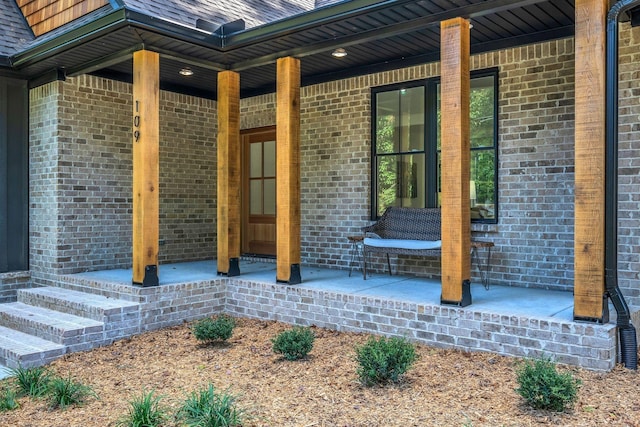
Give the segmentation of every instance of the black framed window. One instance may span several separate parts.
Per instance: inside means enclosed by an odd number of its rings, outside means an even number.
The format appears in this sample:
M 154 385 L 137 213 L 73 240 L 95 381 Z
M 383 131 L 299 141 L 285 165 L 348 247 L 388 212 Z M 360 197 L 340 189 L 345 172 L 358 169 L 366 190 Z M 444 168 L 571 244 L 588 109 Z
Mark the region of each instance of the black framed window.
M 373 106 L 372 111 L 373 158 L 372 167 L 372 218 L 379 217 L 388 206 L 419 207 L 435 207 L 440 205 L 440 80 L 436 78 L 381 87 L 372 89 Z M 497 153 L 498 73 L 496 69 L 473 72 L 471 76 L 470 111 L 471 154 L 470 189 L 471 218 L 473 222 L 497 222 L 498 215 L 497 202 Z

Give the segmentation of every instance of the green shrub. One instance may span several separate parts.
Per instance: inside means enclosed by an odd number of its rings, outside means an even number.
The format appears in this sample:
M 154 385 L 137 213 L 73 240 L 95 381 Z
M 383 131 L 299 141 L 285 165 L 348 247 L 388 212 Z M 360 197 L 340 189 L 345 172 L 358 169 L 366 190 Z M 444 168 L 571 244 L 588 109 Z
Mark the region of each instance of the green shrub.
M 578 389 L 581 383 L 579 379 L 574 379 L 573 375 L 569 372 L 559 373 L 556 369 L 555 364 L 548 359 L 539 359 L 534 361 L 526 361 L 518 368 L 517 375 L 517 381 L 520 387 L 516 390 L 534 409 L 543 409 L 561 412 L 576 402 Z
M 162 425 L 168 418 L 167 412 L 160 404 L 161 397 L 155 396 L 153 392 L 144 392 L 138 397 L 134 397 L 129 403 L 130 406 L 128 414 L 118 422 L 117 426 L 128 427 L 157 427 Z
M 217 393 L 211 383 L 207 388 L 194 392 L 188 397 L 179 411 L 177 418 L 184 422 L 188 427 L 231 427 L 242 426 L 246 418 L 244 410 L 238 409 L 235 405 L 235 397 L 227 392 Z
M 208 318 L 201 319 L 193 324 L 192 331 L 195 337 L 199 341 L 208 342 L 217 341 L 215 340 L 225 341 L 231 337 L 235 326 L 235 319 L 225 315 L 219 315 L 216 319 Z
M 370 337 L 366 343 L 361 346 L 356 346 L 356 359 L 358 363 L 358 367 L 357 372 L 360 380 L 366 387 L 375 384 L 382 384 L 390 382 L 397 383 L 416 360 L 417 356 L 414 345 L 410 343 L 404 338 L 393 337 L 389 338 L 381 337 L 380 338 Z
M 310 328 L 294 327 L 294 328 L 280 333 L 276 338 L 272 339 L 273 351 L 277 354 L 282 354 L 285 359 L 292 361 L 304 358 L 312 349 L 315 336 Z
M 48 392 L 48 388 L 51 381 L 52 377 L 47 368 L 43 367 L 24 368 L 20 366 L 20 367 L 13 369 L 11 374 L 14 379 L 17 388 L 20 394 L 35 397 L 42 397 Z
M 5 387 L 0 395 L 0 412 L 4 412 L 16 409 L 20 406 L 16 400 L 17 396 L 15 391 L 9 387 Z
M 64 378 L 56 377 L 52 379 L 49 385 L 50 408 L 64 408 L 71 405 L 81 405 L 90 396 L 96 396 L 91 387 L 75 381 L 70 377 Z

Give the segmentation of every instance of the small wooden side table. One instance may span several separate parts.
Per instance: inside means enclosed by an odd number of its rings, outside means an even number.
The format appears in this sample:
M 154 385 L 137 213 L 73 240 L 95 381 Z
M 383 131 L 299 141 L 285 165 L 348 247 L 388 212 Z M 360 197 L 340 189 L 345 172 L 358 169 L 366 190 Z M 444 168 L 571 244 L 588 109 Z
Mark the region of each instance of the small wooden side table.
M 349 273 L 349 277 L 351 277 L 352 271 L 355 263 L 357 262 L 359 268 L 363 272 L 364 253 L 363 255 L 363 244 L 364 236 L 360 235 L 354 235 L 350 236 L 347 236 L 347 238 L 351 244 L 351 256 Z

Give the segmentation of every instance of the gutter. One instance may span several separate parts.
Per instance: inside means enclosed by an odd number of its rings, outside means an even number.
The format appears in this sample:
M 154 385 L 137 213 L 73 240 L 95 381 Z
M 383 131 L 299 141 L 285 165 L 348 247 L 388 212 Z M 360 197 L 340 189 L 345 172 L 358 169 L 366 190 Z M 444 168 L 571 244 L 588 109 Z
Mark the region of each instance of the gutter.
M 109 0 L 113 11 L 103 17 L 43 42 L 10 58 L 14 68 L 24 67 L 46 59 L 127 26 L 144 29 L 159 34 L 223 52 L 227 50 L 301 30 L 316 25 L 320 22 L 327 23 L 349 16 L 355 16 L 385 7 L 392 3 L 409 3 L 416 0 L 388 0 L 374 4 L 369 0 L 354 0 L 331 5 L 290 18 L 245 31 L 223 36 L 190 28 L 185 26 L 149 16 L 143 13 L 127 8 L 122 0 Z
M 258 43 L 311 28 L 324 26 L 340 20 L 348 19 L 394 6 L 415 3 L 415 0 L 388 0 L 374 3 L 370 0 L 353 0 L 344 1 L 313 10 L 291 17 L 236 33 L 229 34 L 222 39 L 222 48 L 226 51 L 252 44 Z M 486 15 L 499 10 L 504 10 L 536 4 L 546 0 L 489 0 L 484 3 L 461 6 L 456 9 L 455 16 L 467 16 L 471 18 Z M 445 14 L 450 11 L 435 12 L 431 16 Z
M 640 4 L 640 0 L 620 0 L 611 7 L 607 19 L 606 76 L 605 181 L 605 296 L 610 298 L 617 313 L 617 324 L 620 346 L 620 355 L 622 363 L 629 369 L 637 370 L 637 340 L 635 327 L 630 323 L 630 312 L 627 304 L 618 285 L 618 244 L 618 150 L 618 22 L 621 14 Z
M 388 0 L 380 2 L 373 2 L 369 0 L 344 1 L 313 10 L 266 24 L 244 31 L 227 35 L 223 41 L 223 48 L 235 48 L 268 40 L 304 30 L 319 25 L 326 25 L 339 20 L 353 17 L 383 9 L 393 4 L 415 3 L 415 0 Z
M 123 7 L 119 7 L 103 17 L 43 42 L 13 57 L 12 65 L 16 69 L 34 64 L 45 59 L 49 58 L 98 38 L 105 36 L 119 29 L 130 27 L 143 29 L 173 38 L 219 51 L 222 43 L 220 36 L 197 30 L 167 21 L 158 19 Z
M 36 45 L 18 54 L 13 57 L 13 65 L 15 69 L 33 64 L 85 43 L 90 40 L 106 35 L 118 28 L 125 26 L 126 22 L 126 17 L 124 9 L 118 9 L 94 21 Z
M 98 19 L 43 42 L 10 58 L 15 69 L 25 67 L 54 56 L 120 29 L 130 27 L 133 32 L 137 28 L 195 45 L 214 50 L 222 54 L 249 45 L 263 42 L 307 29 L 329 24 L 344 19 L 352 18 L 394 6 L 414 3 L 416 0 L 355 0 L 340 2 L 251 29 L 223 35 L 200 30 L 162 19 L 153 17 L 127 7 L 122 0 L 108 0 L 113 11 Z M 545 0 L 490 0 L 480 5 L 460 6 L 455 14 L 472 17 L 485 15 L 494 11 L 535 4 Z M 241 69 L 273 62 L 272 56 L 282 56 L 283 52 L 278 52 L 263 58 L 238 64 L 214 64 L 213 69 Z M 333 48 L 335 43 L 344 43 L 348 40 L 341 38 L 319 44 L 319 48 L 326 50 Z M 305 50 L 293 52 L 298 56 L 305 54 Z M 445 12 L 440 12 L 432 16 L 440 16 Z

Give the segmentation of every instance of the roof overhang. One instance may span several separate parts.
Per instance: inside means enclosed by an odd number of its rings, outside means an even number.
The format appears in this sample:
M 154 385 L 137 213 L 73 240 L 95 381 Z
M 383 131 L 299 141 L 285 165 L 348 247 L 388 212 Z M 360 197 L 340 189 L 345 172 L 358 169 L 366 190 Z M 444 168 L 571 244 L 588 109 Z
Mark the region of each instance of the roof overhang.
M 207 97 L 215 97 L 217 70 L 234 70 L 241 73 L 242 95 L 249 96 L 273 91 L 275 87 L 275 62 L 279 57 L 290 56 L 302 58 L 302 83 L 309 84 L 439 60 L 439 22 L 458 16 L 471 19 L 474 24 L 471 41 L 472 54 L 548 40 L 573 36 L 574 0 L 471 0 L 461 7 L 459 1 L 397 0 L 376 1 L 354 0 L 335 4 L 266 25 L 236 32 L 206 31 L 155 18 L 120 5 L 79 26 L 42 39 L 8 60 L 11 69 L 31 81 L 31 85 L 45 83 L 47 78 L 92 73 L 130 82 L 132 71 L 131 60 L 133 51 L 145 49 L 157 52 L 161 55 L 161 82 L 165 89 Z M 329 54 L 338 46 L 349 50 L 349 57 L 337 60 Z M 186 66 L 194 70 L 194 76 L 186 79 L 177 72 Z

